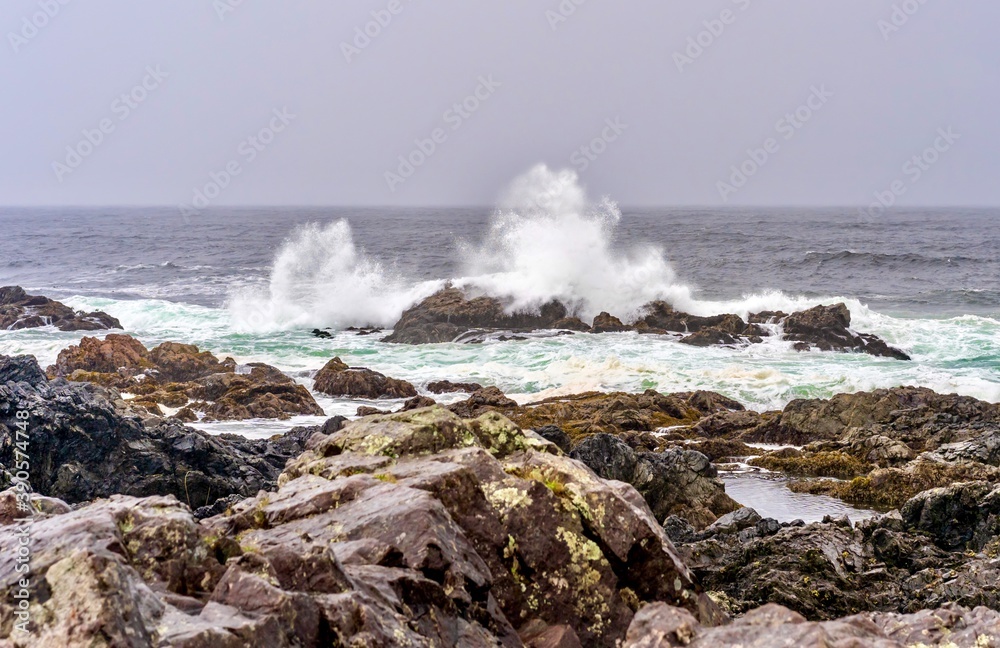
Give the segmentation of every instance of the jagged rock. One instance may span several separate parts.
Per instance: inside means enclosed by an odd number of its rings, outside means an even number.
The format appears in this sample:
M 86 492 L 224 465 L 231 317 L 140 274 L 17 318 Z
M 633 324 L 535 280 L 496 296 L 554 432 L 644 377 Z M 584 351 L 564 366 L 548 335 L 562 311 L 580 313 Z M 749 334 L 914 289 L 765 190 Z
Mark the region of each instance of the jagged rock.
M 25 355 L 12 357 L 0 355 L 0 384 L 11 383 L 25 383 L 31 387 L 47 384 L 48 380 L 46 375 L 41 369 L 33 356 Z
M 565 319 L 568 315 L 565 306 L 555 301 L 542 306 L 538 314 L 526 313 L 507 313 L 503 301 L 492 297 L 479 297 L 471 298 L 458 288 L 446 287 L 405 311 L 393 328 L 393 333 L 383 340 L 387 342 L 417 344 L 450 342 L 473 330 L 480 329 L 507 330 L 532 330 L 542 328 L 552 328 L 554 323 Z
M 152 419 L 144 422 L 103 388 L 87 384 L 40 381 L 34 384 L 13 381 L 0 384 L 0 465 L 13 466 L 17 411 L 29 411 L 31 456 L 40 458 L 32 463 L 31 482 L 36 492 L 75 503 L 119 493 L 139 496 L 171 494 L 194 506 L 207 505 L 232 493 L 248 496 L 274 483 L 286 460 L 301 451 L 311 431 L 303 427 L 269 440 L 251 440 L 235 435 L 212 436 L 171 421 Z M 0 476 L 0 488 L 7 481 Z M 34 374 L 41 373 L 35 362 Z
M 49 367 L 48 375 L 110 387 L 135 394 L 134 404 L 156 415 L 163 415 L 159 405 L 180 409 L 178 419 L 189 422 L 197 419 L 196 411 L 201 411 L 208 420 L 240 420 L 250 418 L 273 418 L 286 419 L 294 415 L 323 415 L 323 411 L 306 388 L 273 367 L 258 362 L 239 368 L 230 357 L 220 362 L 212 353 L 199 351 L 196 346 L 166 342 L 148 351 L 138 340 L 126 335 L 108 334 L 104 340 L 84 336 L 80 342 L 61 351 L 55 364 Z
M 680 340 L 681 343 L 696 346 L 704 347 L 718 345 L 732 345 L 738 342 L 737 338 L 724 331 L 713 328 L 706 328 L 685 337 Z
M 556 453 L 552 445 L 527 435 L 497 413 L 488 413 L 475 420 L 463 420 L 439 407 L 355 421 L 288 464 L 279 493 L 224 522 L 227 534 L 251 524 L 239 537 L 265 547 L 268 535 L 286 543 L 304 531 L 316 542 L 323 542 L 333 516 L 343 521 L 334 526 L 345 540 L 359 541 L 361 524 L 374 531 L 391 528 L 394 535 L 375 537 L 376 544 L 397 544 L 406 564 L 424 564 L 424 556 L 437 555 L 433 578 L 452 584 L 453 596 L 482 601 L 482 581 L 485 565 L 491 578 L 488 589 L 511 624 L 516 628 L 538 620 L 549 626 L 571 626 L 583 645 L 611 645 L 622 636 L 632 613 L 625 601 L 672 600 L 693 610 L 698 606 L 684 567 L 673 559 L 669 541 L 637 491 L 622 483 L 604 482 L 581 463 Z M 442 522 L 430 536 L 413 526 L 422 518 L 399 517 L 415 496 L 414 489 L 434 498 L 419 505 L 421 510 L 434 510 L 437 501 L 458 527 L 449 541 L 435 540 L 438 550 L 428 553 L 423 544 L 450 527 Z M 368 502 L 365 515 L 348 508 L 358 499 Z M 483 560 L 479 567 L 462 567 L 473 555 Z M 450 575 L 457 570 L 470 575 L 460 579 Z M 278 536 L 275 531 L 294 525 Z
M 427 390 L 432 393 L 437 394 L 460 392 L 473 393 L 483 388 L 479 383 L 456 383 L 446 380 L 430 382 L 427 386 Z
M 387 377 L 380 373 L 368 369 L 348 367 L 339 357 L 334 357 L 315 376 L 315 390 L 332 396 L 375 399 L 384 398 L 408 398 L 417 396 L 417 389 L 408 382 Z
M 687 611 L 661 603 L 655 603 L 645 607 L 637 614 L 630 627 L 624 644 L 626 648 L 826 648 L 830 646 L 885 648 L 937 647 L 944 648 L 976 648 L 995 645 L 995 639 L 1000 633 L 1000 613 L 983 607 L 972 609 L 949 605 L 937 610 L 928 610 L 910 614 L 860 614 L 833 621 L 809 622 L 802 616 L 780 605 L 769 604 L 753 610 L 730 624 L 716 627 L 704 627 Z
M 575 447 L 570 456 L 583 462 L 601 477 L 631 483 L 646 500 L 657 519 L 661 520 L 677 514 L 698 528 L 702 528 L 716 520 L 718 516 L 736 510 L 740 505 L 726 495 L 724 486 L 717 478 L 717 472 L 704 455 L 694 451 L 672 448 L 657 453 L 635 452 L 621 440 L 609 434 L 595 434 L 585 439 Z
M 486 387 L 471 394 L 469 399 L 449 406 L 450 410 L 465 418 L 473 418 L 490 411 L 506 411 L 517 407 L 516 401 L 507 398 L 498 387 Z
M 55 365 L 49 367 L 49 375 L 67 377 L 77 371 L 90 373 L 121 374 L 125 377 L 132 377 L 144 370 L 155 368 L 149 357 L 149 353 L 141 343 L 131 336 L 120 334 L 108 334 L 105 338 L 83 337 L 77 345 L 73 345 L 59 352 Z
M 831 306 L 819 306 L 787 316 L 782 322 L 785 339 L 801 343 L 826 351 L 858 351 L 877 356 L 881 356 L 904 360 L 911 359 L 906 353 L 889 345 L 874 335 L 856 333 L 850 330 L 851 313 L 842 302 Z
M 28 295 L 20 286 L 8 286 L 0 288 L 0 329 L 12 330 L 53 325 L 61 331 L 87 331 L 123 328 L 119 321 L 106 313 L 99 311 L 88 313 L 76 311 L 61 303 L 42 296 Z
M 600 433 L 588 437 L 576 446 L 570 454 L 571 458 L 581 461 L 602 478 L 615 480 L 630 483 L 634 480 L 637 464 L 637 456 L 633 449 L 613 435 Z
M 1000 534 L 1000 486 L 994 487 L 985 482 L 968 482 L 923 491 L 905 503 L 900 510 L 902 518 L 907 527 L 932 537 L 938 546 L 951 551 L 969 549 L 977 552 L 985 547 L 991 539 Z
M 620 319 L 606 312 L 602 312 L 595 317 L 591 330 L 594 333 L 619 332 L 623 332 L 633 330 L 632 326 L 625 325 Z
M 550 425 L 535 428 L 535 432 L 545 439 L 553 443 L 565 453 L 569 453 L 572 448 L 572 442 L 570 438 L 559 426 Z

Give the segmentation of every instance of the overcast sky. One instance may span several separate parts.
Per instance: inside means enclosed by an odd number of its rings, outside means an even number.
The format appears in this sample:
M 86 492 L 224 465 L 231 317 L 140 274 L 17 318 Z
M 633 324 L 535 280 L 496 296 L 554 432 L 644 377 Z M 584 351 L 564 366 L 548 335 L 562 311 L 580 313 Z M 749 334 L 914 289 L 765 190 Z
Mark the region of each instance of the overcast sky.
M 860 205 L 876 200 L 876 192 L 903 205 L 1000 205 L 1000 87 L 1000 4 L 993 0 L 768 0 L 503 0 L 398 0 L 266 2 L 262 0 L 103 0 L 2 0 L 0 205 L 190 205 L 201 188 L 215 205 L 491 205 L 511 180 L 538 162 L 577 170 L 592 196 L 608 194 L 623 205 Z M 743 183 L 733 166 L 754 171 Z

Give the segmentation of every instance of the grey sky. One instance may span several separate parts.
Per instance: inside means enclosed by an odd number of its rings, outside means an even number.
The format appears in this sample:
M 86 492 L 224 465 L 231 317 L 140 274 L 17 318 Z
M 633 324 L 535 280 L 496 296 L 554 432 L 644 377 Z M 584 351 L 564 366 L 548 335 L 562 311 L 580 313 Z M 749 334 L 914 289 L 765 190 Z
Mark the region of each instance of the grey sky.
M 240 170 L 211 204 L 447 205 L 491 204 L 513 178 L 538 162 L 579 169 L 586 158 L 573 152 L 602 135 L 614 137 L 580 174 L 591 195 L 607 194 L 625 205 L 713 205 L 732 204 L 868 204 L 897 184 L 899 205 L 1000 205 L 1000 122 L 997 118 L 1000 5 L 994 0 L 825 0 L 585 0 L 563 21 L 555 22 L 560 0 L 399 0 L 399 11 L 348 63 L 342 48 L 391 0 L 284 3 L 244 0 L 220 16 L 221 0 L 161 1 L 4 0 L 0 9 L 2 101 L 0 105 L 0 204 L 192 204 L 195 190 L 234 162 Z M 734 193 L 718 185 L 771 137 L 775 140 L 766 162 Z M 816 88 L 832 94 L 788 140 L 778 122 L 808 100 Z M 385 176 L 439 127 L 435 149 L 402 183 Z M 676 55 L 728 9 L 723 31 L 697 56 L 679 64 Z M 110 132 L 72 169 L 66 147 L 88 152 L 82 131 L 99 129 L 102 119 Z M 903 164 L 937 142 L 940 147 L 916 179 Z M 50 3 L 60 11 L 35 33 L 22 22 Z M 283 128 L 251 157 L 246 139 L 271 125 Z M 886 31 L 894 6 L 915 10 L 896 31 Z M 146 80 L 142 103 L 113 102 Z M 481 100 L 474 111 L 452 109 L 479 88 Z M 942 140 L 937 130 L 950 127 L 960 140 Z M 157 67 L 169 76 L 159 81 L 145 70 Z M 288 107 L 284 122 L 272 111 Z

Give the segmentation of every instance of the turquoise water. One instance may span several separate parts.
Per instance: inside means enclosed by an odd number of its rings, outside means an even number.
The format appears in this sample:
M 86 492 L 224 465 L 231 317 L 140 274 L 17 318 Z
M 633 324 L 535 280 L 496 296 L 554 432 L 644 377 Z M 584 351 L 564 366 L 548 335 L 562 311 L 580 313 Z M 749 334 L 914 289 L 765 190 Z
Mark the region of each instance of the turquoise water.
M 855 300 L 848 300 L 856 330 L 874 333 L 912 354 L 910 363 L 853 353 L 793 352 L 791 344 L 774 339 L 742 348 L 698 348 L 678 343 L 676 338 L 620 333 L 547 337 L 469 345 L 448 344 L 413 346 L 380 343 L 378 335 L 361 336 L 345 331 L 334 331 L 332 339 L 317 339 L 305 330 L 245 332 L 228 309 L 153 300 L 116 300 L 78 296 L 65 301 L 77 309 L 102 309 L 118 317 L 129 332 L 149 347 L 167 340 L 193 343 L 220 356 L 230 355 L 240 362 L 265 362 L 277 366 L 309 386 L 311 375 L 333 356 L 421 385 L 440 379 L 471 381 L 497 386 L 520 402 L 590 390 L 640 391 L 650 388 L 665 392 L 704 389 L 719 391 L 757 410 L 780 408 L 794 398 L 828 397 L 838 393 L 901 385 L 923 385 L 944 393 L 954 392 L 994 402 L 1000 401 L 1000 321 L 973 315 L 944 318 L 903 318 L 876 314 Z M 43 365 L 53 363 L 59 350 L 75 342 L 84 334 L 37 329 L 0 332 L 0 354 L 33 353 Z

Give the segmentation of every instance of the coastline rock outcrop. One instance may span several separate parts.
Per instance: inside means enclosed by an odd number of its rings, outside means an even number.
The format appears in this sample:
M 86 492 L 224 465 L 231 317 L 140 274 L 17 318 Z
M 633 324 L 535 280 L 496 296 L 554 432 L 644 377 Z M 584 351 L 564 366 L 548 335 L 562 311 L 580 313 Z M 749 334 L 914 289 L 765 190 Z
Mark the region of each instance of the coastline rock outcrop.
M 252 440 L 232 434 L 213 436 L 169 420 L 141 418 L 112 392 L 93 384 L 48 381 L 32 356 L 9 358 L 0 356 L 0 466 L 14 466 L 17 412 L 28 411 L 31 484 L 37 493 L 76 503 L 121 493 L 138 496 L 171 494 L 196 509 L 231 494 L 248 496 L 273 485 L 288 459 L 301 452 L 311 430 L 302 427 L 268 440 Z M 0 489 L 10 482 L 9 473 L 0 475 Z
M 232 505 L 226 512 L 197 523 L 188 508 L 171 497 L 110 497 L 75 510 L 36 514 L 33 526 L 32 635 L 26 639 L 54 645 L 88 645 L 96 640 L 138 646 L 384 646 L 513 647 L 554 637 L 568 645 L 612 647 L 622 641 L 636 611 L 646 602 L 661 601 L 688 611 L 707 625 L 725 618 L 714 603 L 699 592 L 666 535 L 634 488 L 604 480 L 542 439 L 524 432 L 498 414 L 467 421 L 437 407 L 358 421 L 312 438 L 307 451 L 287 466 L 277 490 Z M 13 627 L 11 588 L 18 586 L 12 563 L 0 565 L 0 630 Z M 0 526 L 0 551 L 12 551 L 18 541 L 14 525 Z M 14 495 L 0 492 L 0 509 Z M 12 634 L 9 646 L 27 646 Z
M 252 363 L 241 367 L 231 358 L 220 360 L 212 354 L 193 345 L 165 342 L 150 350 L 129 335 L 109 334 L 103 339 L 84 336 L 78 345 L 73 345 L 60 352 L 55 364 L 47 368 L 50 377 L 64 377 L 71 381 L 93 383 L 132 394 L 132 403 L 158 415 L 164 414 L 161 406 L 180 410 L 175 416 L 187 421 L 197 420 L 197 412 L 201 412 L 207 420 L 241 420 L 251 418 L 267 418 L 286 419 L 296 415 L 322 416 L 324 412 L 307 389 L 274 367 L 261 363 Z
M 568 314 L 564 305 L 554 302 L 544 305 L 538 313 L 507 313 L 505 305 L 500 299 L 486 296 L 470 298 L 459 288 L 446 287 L 405 311 L 393 329 L 392 333 L 382 341 L 411 344 L 444 343 L 454 341 L 462 335 L 476 329 L 490 329 L 518 331 L 551 328 L 555 322 L 567 318 Z
M 520 335 L 506 336 L 507 332 L 527 332 L 544 329 L 549 330 L 601 333 L 634 331 L 643 334 L 683 334 L 679 342 L 695 346 L 738 345 L 758 343 L 778 330 L 783 331 L 783 339 L 793 341 L 797 350 L 804 351 L 813 348 L 825 351 L 860 352 L 902 360 L 910 360 L 906 353 L 889 345 L 875 335 L 855 332 L 850 329 L 851 315 L 845 304 L 819 306 L 789 315 L 781 312 L 763 312 L 749 315 L 748 321 L 735 314 L 697 316 L 678 311 L 665 301 L 654 301 L 643 306 L 639 319 L 629 323 L 608 312 L 600 312 L 589 325 L 570 312 L 563 303 L 550 301 L 535 312 L 509 312 L 509 302 L 496 297 L 467 295 L 462 289 L 448 286 L 406 310 L 383 342 L 417 344 L 460 342 L 481 342 L 487 332 L 504 332 L 500 339 L 524 339 Z
M 850 646 L 880 648 L 976 648 L 996 645 L 995 639 L 1000 633 L 1000 613 L 984 607 L 966 608 L 956 605 L 948 605 L 936 610 L 926 610 L 911 614 L 859 614 L 832 621 L 812 622 L 797 613 L 777 604 L 768 604 L 749 612 L 729 625 L 705 628 L 689 612 L 661 603 L 655 603 L 642 609 L 633 621 L 624 644 L 625 648 L 771 648 L 779 647 L 824 648 L 831 646 Z
M 117 319 L 101 311 L 90 312 L 76 311 L 60 302 L 52 300 L 46 297 L 29 295 L 19 286 L 0 287 L 0 329 L 12 330 L 53 325 L 61 331 L 91 331 L 124 328 Z
M 366 368 L 351 368 L 338 357 L 334 357 L 315 375 L 315 390 L 331 396 L 373 399 L 386 398 L 410 398 L 418 396 L 416 388 L 408 382 L 388 377 L 382 374 Z
M 842 302 L 831 306 L 819 306 L 789 315 L 781 321 L 785 339 L 796 342 L 796 349 L 817 348 L 824 351 L 859 351 L 872 355 L 904 360 L 911 359 L 906 353 L 887 344 L 875 335 L 856 333 L 850 330 L 851 317 L 850 312 Z

